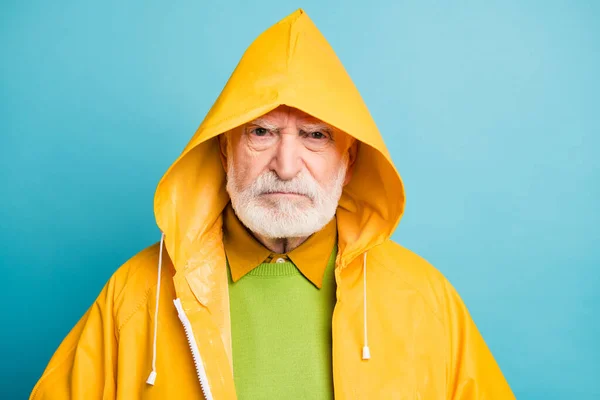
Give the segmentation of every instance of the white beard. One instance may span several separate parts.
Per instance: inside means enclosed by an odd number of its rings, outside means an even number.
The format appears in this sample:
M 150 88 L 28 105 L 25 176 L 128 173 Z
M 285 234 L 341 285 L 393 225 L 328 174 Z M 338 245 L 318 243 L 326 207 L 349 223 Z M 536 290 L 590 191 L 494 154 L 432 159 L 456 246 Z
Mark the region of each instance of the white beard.
M 233 162 L 228 158 L 226 189 L 231 199 L 233 209 L 242 223 L 253 232 L 267 238 L 283 238 L 306 237 L 322 229 L 335 215 L 340 197 L 342 193 L 348 165 L 348 153 L 342 158 L 337 175 L 332 178 L 328 186 L 324 188 L 320 186 L 308 171 L 304 170 L 293 179 L 286 181 L 279 179 L 275 171 L 269 171 L 262 174 L 248 188 L 241 188 L 237 185 L 236 172 Z M 282 191 L 297 193 L 307 196 L 292 199 L 284 198 L 276 201 L 261 196 L 266 193 Z

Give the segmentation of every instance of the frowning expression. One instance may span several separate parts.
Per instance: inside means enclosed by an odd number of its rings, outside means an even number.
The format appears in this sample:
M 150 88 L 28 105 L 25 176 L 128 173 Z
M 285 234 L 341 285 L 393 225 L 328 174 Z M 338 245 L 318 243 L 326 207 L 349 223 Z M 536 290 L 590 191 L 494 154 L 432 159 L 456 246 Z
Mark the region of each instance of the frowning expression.
M 273 171 L 281 181 L 293 180 L 302 170 L 308 173 L 324 188 L 337 173 L 343 156 L 349 151 L 351 164 L 355 158 L 356 149 L 350 136 L 316 118 L 297 109 L 286 106 L 281 106 L 259 118 L 232 131 L 229 137 L 232 161 L 237 172 L 236 183 L 242 189 L 250 185 L 263 173 Z M 349 181 L 351 174 L 350 167 L 344 183 Z M 223 154 L 227 153 L 226 145 L 222 148 Z
M 240 218 L 251 230 L 269 237 L 291 237 L 311 234 L 318 230 L 333 217 L 344 185 L 350 180 L 356 152 L 355 141 L 348 135 L 316 118 L 296 109 L 282 106 L 230 132 L 221 139 L 221 153 L 227 172 L 227 187 L 234 209 Z

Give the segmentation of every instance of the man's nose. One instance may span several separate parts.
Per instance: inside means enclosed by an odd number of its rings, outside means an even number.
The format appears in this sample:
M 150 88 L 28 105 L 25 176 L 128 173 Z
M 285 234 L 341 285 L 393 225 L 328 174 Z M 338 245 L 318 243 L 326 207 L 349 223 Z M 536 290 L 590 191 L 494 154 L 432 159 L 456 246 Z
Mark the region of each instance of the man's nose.
M 271 169 L 277 173 L 278 177 L 282 180 L 290 180 L 296 177 L 302 169 L 301 148 L 301 144 L 296 135 L 292 134 L 282 134 L 277 146 L 272 162 Z

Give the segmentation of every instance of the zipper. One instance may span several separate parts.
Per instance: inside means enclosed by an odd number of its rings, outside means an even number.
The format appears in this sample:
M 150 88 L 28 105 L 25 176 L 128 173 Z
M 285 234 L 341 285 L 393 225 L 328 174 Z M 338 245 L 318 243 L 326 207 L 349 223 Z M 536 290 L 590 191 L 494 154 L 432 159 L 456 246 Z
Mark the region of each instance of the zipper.
M 206 400 L 213 400 L 209 385 L 207 376 L 193 332 L 191 324 L 184 311 L 179 298 L 174 300 L 174 303 L 177 310 L 179 318 L 183 326 L 187 339 L 192 355 L 201 389 Z

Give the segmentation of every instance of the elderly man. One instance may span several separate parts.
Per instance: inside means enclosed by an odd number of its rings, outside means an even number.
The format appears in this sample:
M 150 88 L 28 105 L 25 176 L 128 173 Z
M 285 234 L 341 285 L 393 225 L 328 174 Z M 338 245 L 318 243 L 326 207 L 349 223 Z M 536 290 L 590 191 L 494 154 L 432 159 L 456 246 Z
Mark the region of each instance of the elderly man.
M 440 273 L 421 258 L 389 240 L 404 211 L 404 188 L 380 135 L 362 99 L 331 48 L 304 12 L 299 10 L 264 32 L 248 49 L 221 94 L 188 145 L 159 182 L 155 198 L 155 217 L 162 234 L 160 243 L 147 248 L 125 263 L 110 279 L 97 300 L 62 343 L 32 393 L 31 399 L 235 399 L 513 399 L 511 391 L 457 293 Z

